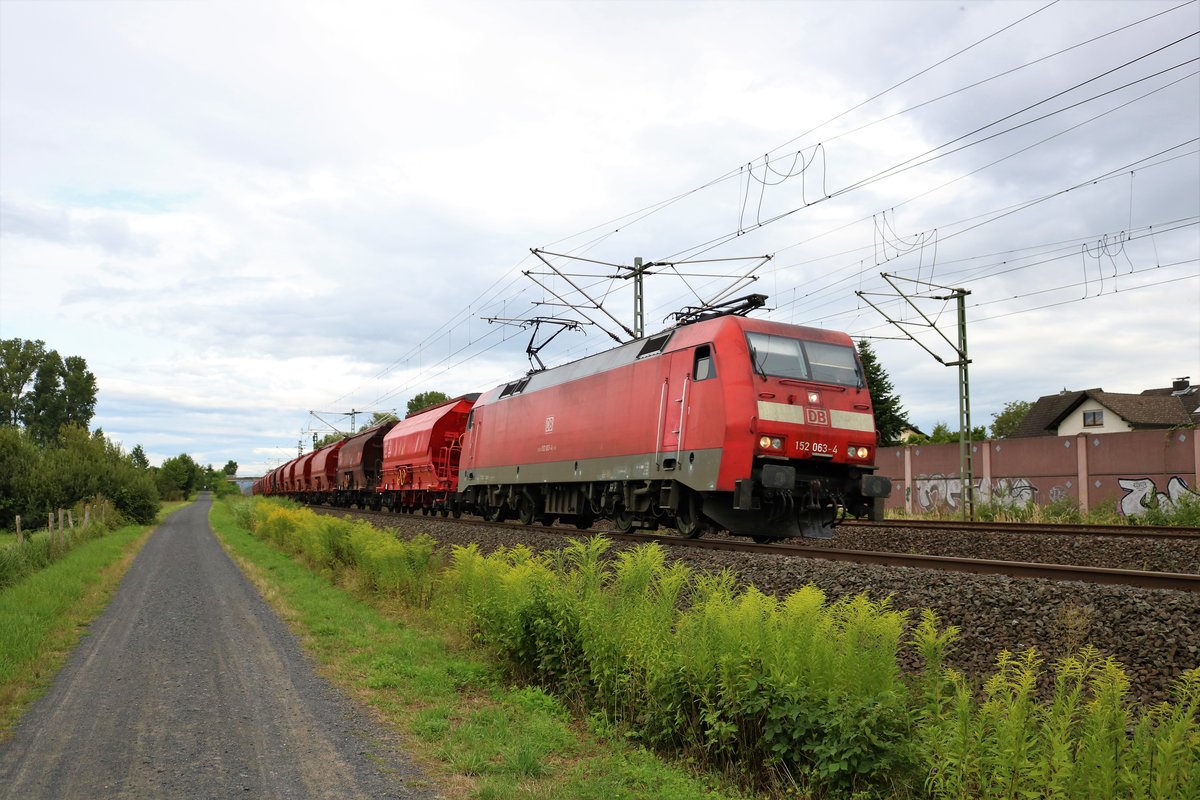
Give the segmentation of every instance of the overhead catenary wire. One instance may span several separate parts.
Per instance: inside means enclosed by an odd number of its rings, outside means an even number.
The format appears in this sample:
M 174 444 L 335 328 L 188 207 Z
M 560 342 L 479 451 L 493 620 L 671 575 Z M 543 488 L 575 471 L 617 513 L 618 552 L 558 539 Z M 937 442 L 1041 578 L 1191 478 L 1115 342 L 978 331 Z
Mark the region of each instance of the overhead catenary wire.
M 408 363 L 417 353 L 427 353 L 430 349 L 430 343 L 448 337 L 453 330 L 455 334 L 455 341 L 459 341 L 457 332 L 460 326 L 464 326 L 469 317 L 481 314 L 486 309 L 502 304 L 522 304 L 528 292 L 520 287 L 522 278 L 519 272 L 520 266 L 527 259 L 523 258 L 519 263 L 511 267 L 509 272 L 499 277 L 486 289 L 478 294 L 474 300 L 464 310 L 457 313 L 449 319 L 440 327 L 420 342 L 412 347 L 405 355 L 395 360 L 381 370 L 377 370 L 372 380 L 385 377 L 402 365 Z M 440 360 L 436 359 L 426 365 L 424 372 L 428 373 L 431 370 L 440 370 L 446 363 L 463 363 L 454 359 L 472 350 L 482 353 L 493 352 L 504 340 L 494 340 L 487 332 L 481 335 L 478 329 L 467 335 L 461 346 L 452 349 L 444 356 Z M 768 174 L 768 170 L 771 175 L 787 174 L 793 171 L 788 169 L 780 170 L 775 169 L 776 160 L 770 156 L 781 148 L 777 148 L 768 152 L 764 158 L 750 163 L 755 164 L 755 170 L 761 170 L 765 178 Z M 680 198 L 713 185 L 713 181 L 686 193 L 674 196 Z M 865 102 L 849 109 L 833 119 L 839 119 L 863 106 Z M 1178 6 L 1144 18 L 1150 19 L 1170 12 L 1183 6 Z M 1140 21 L 1109 31 L 1106 36 L 1140 23 Z M 606 234 L 582 246 L 594 245 L 596 241 L 602 240 L 611 234 Z M 777 275 L 784 265 L 776 265 L 770 272 Z M 945 62 L 939 62 L 923 70 L 928 71 Z M 894 86 L 869 99 L 875 99 L 895 87 Z M 782 147 L 806 135 L 802 133 L 800 137 L 795 137 Z M 575 237 L 568 237 L 557 241 L 569 241 Z M 404 391 L 404 388 L 397 388 L 393 394 Z M 643 211 L 657 206 L 643 206 Z M 717 180 L 729 179 L 729 172 L 722 178 Z M 1071 47 L 1078 47 L 1088 42 L 1082 42 Z M 1089 42 L 1104 37 L 1093 37 Z M 1036 14 L 1050 6 L 1040 8 Z M 987 81 L 977 81 L 974 86 Z M 405 379 L 404 384 L 410 383 L 410 379 Z M 993 35 L 1007 29 L 1007 27 L 994 33 Z M 895 86 L 903 85 L 904 80 Z M 421 378 L 414 378 L 413 381 L 419 381 Z M 579 249 L 572 246 L 571 251 Z M 971 87 L 962 87 L 964 91 Z M 803 169 L 796 175 L 803 173 Z M 599 228 L 592 228 L 593 232 Z M 756 179 L 757 175 L 750 178 Z M 936 102 L 936 98 L 930 102 Z M 615 218 L 619 220 L 626 218 Z

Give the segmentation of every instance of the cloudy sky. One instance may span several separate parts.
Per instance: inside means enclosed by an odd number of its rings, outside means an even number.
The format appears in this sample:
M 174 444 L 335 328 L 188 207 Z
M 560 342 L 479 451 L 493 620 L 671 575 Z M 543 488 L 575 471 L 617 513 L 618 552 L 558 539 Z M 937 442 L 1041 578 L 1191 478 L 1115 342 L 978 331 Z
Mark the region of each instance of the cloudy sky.
M 1070 388 L 1133 392 L 1200 375 L 1200 9 L 1194 2 L 314 2 L 31 2 L 0 0 L 0 338 L 41 339 L 64 355 L 83 355 L 99 382 L 96 424 L 128 450 L 140 443 L 155 463 L 182 452 L 219 467 L 232 458 L 248 476 L 291 456 L 328 422 L 349 426 L 341 411 L 402 409 L 417 391 L 475 392 L 526 372 L 529 331 L 488 320 L 554 316 L 598 323 L 563 333 L 540 354 L 551 365 L 606 348 L 632 324 L 631 282 L 614 277 L 636 257 L 673 264 L 646 278 L 647 333 L 664 326 L 670 312 L 724 295 L 768 294 L 766 317 L 869 337 L 919 337 L 875 339 L 875 349 L 916 425 L 957 421 L 957 372 L 952 367 L 956 311 L 948 289 L 966 289 L 973 422 L 985 425 L 1004 404 Z M 588 259 L 545 256 L 558 276 L 530 248 Z M 558 299 L 604 308 L 562 308 Z

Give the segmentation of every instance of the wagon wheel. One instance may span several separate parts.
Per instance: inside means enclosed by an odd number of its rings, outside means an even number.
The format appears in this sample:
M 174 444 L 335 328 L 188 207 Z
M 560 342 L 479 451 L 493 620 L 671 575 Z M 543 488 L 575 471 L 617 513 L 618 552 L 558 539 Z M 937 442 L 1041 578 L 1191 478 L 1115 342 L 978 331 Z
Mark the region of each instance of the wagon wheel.
M 622 504 L 615 508 L 612 517 L 613 522 L 618 531 L 623 533 L 627 533 L 633 528 L 634 518 L 634 513 Z
M 693 492 L 685 490 L 685 494 L 676 515 L 675 524 L 680 533 L 689 538 L 695 538 L 701 535 L 703 529 L 698 496 Z
M 523 494 L 519 496 L 517 512 L 520 523 L 527 526 L 533 523 L 535 516 L 534 504 L 532 500 L 528 495 Z

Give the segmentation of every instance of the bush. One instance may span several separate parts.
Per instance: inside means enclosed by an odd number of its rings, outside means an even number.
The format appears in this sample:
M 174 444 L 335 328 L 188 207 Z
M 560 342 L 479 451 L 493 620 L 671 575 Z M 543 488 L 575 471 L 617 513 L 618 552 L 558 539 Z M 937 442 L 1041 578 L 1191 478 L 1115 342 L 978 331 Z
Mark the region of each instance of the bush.
M 0 527 L 11 528 L 18 514 L 28 522 L 59 508 L 70 508 L 85 499 L 100 496 L 110 498 L 126 519 L 141 524 L 153 523 L 160 506 L 159 497 L 149 473 L 134 466 L 117 447 L 101 434 L 91 434 L 77 426 L 64 426 L 55 442 L 44 447 L 35 444 L 25 431 L 9 426 L 0 426 Z
M 1087 647 L 1053 665 L 1054 693 L 1048 703 L 1037 698 L 1045 668 L 1038 653 L 1003 654 L 979 697 L 967 678 L 943 667 L 958 630 L 940 628 L 936 615 L 927 610 L 904 641 L 906 613 L 862 595 L 831 601 L 811 586 L 780 600 L 749 588 L 737 589 L 731 573 L 699 574 L 667 561 L 657 544 L 627 549 L 608 559 L 609 541 L 597 537 L 540 555 L 522 546 L 482 554 L 476 546 L 454 547 L 445 561 L 428 536 L 405 543 L 363 524 L 312 514 L 285 502 L 231 500 L 254 532 L 322 569 L 359 571 L 366 589 L 424 606 L 432 603 L 497 655 L 515 678 L 536 684 L 585 709 L 594 726 L 726 771 L 751 786 L 771 783 L 803 796 L 1140 798 L 1200 797 L 1200 667 L 1183 674 L 1173 703 L 1141 711 L 1129 701 L 1122 667 Z M 899 672 L 899 649 L 912 646 L 924 660 L 923 672 L 906 680 Z

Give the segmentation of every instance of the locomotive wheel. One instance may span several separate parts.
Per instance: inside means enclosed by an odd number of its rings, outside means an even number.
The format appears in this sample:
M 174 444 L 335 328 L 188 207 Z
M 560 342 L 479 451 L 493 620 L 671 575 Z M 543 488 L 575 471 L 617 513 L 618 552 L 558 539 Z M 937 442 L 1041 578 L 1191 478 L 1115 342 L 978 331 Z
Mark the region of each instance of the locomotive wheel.
M 531 499 L 525 495 L 521 495 L 518 501 L 518 505 L 517 512 L 520 523 L 527 526 L 532 525 L 535 516 L 533 503 Z
M 618 531 L 624 533 L 628 533 L 633 528 L 634 518 L 633 512 L 628 509 L 622 504 L 614 510 L 612 517 L 613 522 Z
M 693 492 L 687 492 L 681 503 L 675 519 L 675 525 L 679 532 L 689 538 L 697 538 L 702 532 L 701 514 L 699 508 L 699 499 Z

